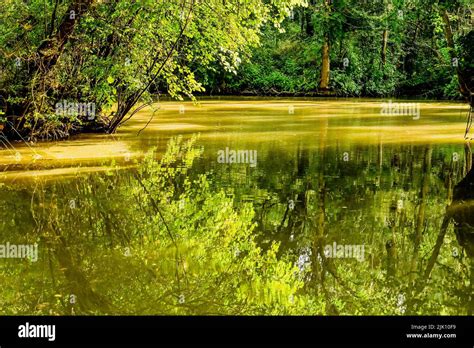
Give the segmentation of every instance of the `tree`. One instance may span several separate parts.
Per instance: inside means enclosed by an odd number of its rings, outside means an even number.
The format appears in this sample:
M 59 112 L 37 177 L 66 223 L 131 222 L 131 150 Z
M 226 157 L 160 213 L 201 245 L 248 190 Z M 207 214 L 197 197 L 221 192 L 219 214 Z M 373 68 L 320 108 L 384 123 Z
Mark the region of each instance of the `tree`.
M 262 0 L 249 2 L 244 0 L 220 1 L 175 0 L 158 2 L 149 0 L 123 1 L 72 0 L 45 4 L 43 0 L 33 0 L 27 3 L 8 1 L 1 4 L 0 26 L 2 54 L 0 65 L 2 76 L 0 91 L 7 101 L 7 119 L 10 129 L 5 132 L 12 137 L 17 132 L 30 138 L 61 138 L 75 132 L 90 130 L 114 133 L 117 127 L 148 103 L 155 101 L 157 93 L 166 92 L 175 98 L 192 97 L 194 92 L 204 90 L 191 69 L 197 65 L 205 68 L 215 64 L 221 64 L 232 69 L 239 63 L 239 55 L 258 43 L 260 27 L 267 21 L 279 24 L 294 5 L 302 3 L 302 0 L 283 0 L 269 3 Z M 77 103 L 94 103 L 96 112 L 92 117 L 85 117 L 77 110 L 58 115 L 55 105 L 64 100 Z

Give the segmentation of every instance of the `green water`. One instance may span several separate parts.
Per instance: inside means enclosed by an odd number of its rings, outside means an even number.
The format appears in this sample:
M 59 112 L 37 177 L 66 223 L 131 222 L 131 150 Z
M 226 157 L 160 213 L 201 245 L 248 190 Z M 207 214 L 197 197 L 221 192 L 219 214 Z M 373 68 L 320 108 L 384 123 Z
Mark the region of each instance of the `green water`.
M 82 135 L 63 142 L 30 144 L 16 143 L 0 151 L 0 244 L 38 244 L 38 259 L 0 258 L 0 314 L 298 314 L 317 315 L 352 314 L 467 314 L 473 311 L 473 233 L 468 216 L 472 216 L 470 180 L 472 154 L 464 136 L 467 107 L 459 103 L 410 101 L 419 113 L 381 114 L 381 100 L 363 99 L 203 99 L 199 104 L 164 102 L 142 112 L 125 124 L 116 135 Z M 169 139 L 179 136 L 186 140 L 196 135 L 194 161 L 168 162 L 165 153 Z M 243 163 L 227 163 L 232 150 L 256 156 L 243 158 Z

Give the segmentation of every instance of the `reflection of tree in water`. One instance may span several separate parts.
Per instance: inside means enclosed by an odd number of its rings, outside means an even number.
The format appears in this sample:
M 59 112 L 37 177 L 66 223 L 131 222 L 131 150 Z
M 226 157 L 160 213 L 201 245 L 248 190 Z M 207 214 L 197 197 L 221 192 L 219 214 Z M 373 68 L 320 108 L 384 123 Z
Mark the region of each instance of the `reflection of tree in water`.
M 265 240 L 282 242 L 279 254 L 295 264 L 300 259 L 306 264 L 305 287 L 297 294 L 311 299 L 311 306 L 305 304 L 306 314 L 417 314 L 464 313 L 466 299 L 472 291 L 464 286 L 469 277 L 465 254 L 472 258 L 473 174 L 469 162 L 462 174 L 460 162 L 451 161 L 452 149 L 425 146 L 418 148 L 399 146 L 373 147 L 335 149 L 325 145 L 322 132 L 316 148 L 301 142 L 293 153 L 279 154 L 277 147 L 270 160 L 259 162 L 258 170 L 247 172 L 242 176 L 242 185 L 234 187 L 236 204 L 246 196 L 252 198 L 260 239 L 258 245 L 265 250 L 269 248 Z M 216 250 L 215 233 L 196 236 L 195 244 L 189 246 L 187 266 L 200 271 L 196 279 L 186 270 L 191 286 L 179 287 L 175 275 L 175 247 L 160 247 L 160 257 L 156 258 L 156 242 L 163 243 L 167 235 L 159 220 L 151 219 L 155 214 L 144 193 L 129 174 L 110 176 L 100 176 L 88 181 L 76 180 L 74 185 L 54 185 L 55 189 L 38 189 L 33 202 L 37 226 L 49 248 L 53 279 L 51 294 L 77 294 L 76 313 L 135 311 L 140 314 L 149 311 L 168 313 L 176 307 L 176 298 L 185 293 L 186 302 L 178 306 L 197 313 L 241 312 L 250 308 L 247 303 L 225 309 L 222 304 L 234 301 L 234 283 L 244 275 L 233 259 L 223 260 L 227 250 Z M 194 223 L 205 223 L 210 217 L 202 211 L 222 203 L 211 194 L 212 204 L 205 208 L 201 203 L 180 208 L 174 194 L 162 202 L 169 223 L 178 231 L 189 228 L 191 212 L 203 218 Z M 323 247 L 335 241 L 339 244 L 366 244 L 366 261 L 327 258 Z M 218 167 L 212 182 L 220 189 L 227 183 L 234 183 L 240 167 Z M 214 271 L 210 264 L 196 263 L 210 252 L 215 253 L 216 264 L 228 264 L 230 269 Z M 130 257 L 121 254 L 131 239 L 145 253 Z M 455 241 L 465 250 L 460 257 L 452 257 L 450 249 Z M 26 222 L 29 205 L 17 210 L 16 220 Z M 206 296 L 195 297 L 198 289 L 203 294 L 211 293 L 214 302 L 211 306 Z M 69 208 L 69 197 L 79 198 L 75 209 Z M 389 255 L 385 245 L 390 241 L 394 242 L 393 255 Z M 239 258 L 248 256 L 241 248 L 233 257 Z M 444 219 L 442 215 L 447 201 L 452 202 Z M 350 151 L 350 161 L 344 161 L 343 151 Z M 127 291 L 115 289 L 118 282 L 127 287 Z M 400 209 L 396 204 L 401 198 L 405 202 Z M 193 256 L 202 245 L 204 253 Z M 149 255 L 156 265 L 146 264 Z M 255 267 L 250 265 L 248 274 L 254 274 Z M 265 265 L 263 274 L 268 274 L 269 267 Z M 291 210 L 287 202 L 294 199 Z M 68 304 L 63 310 L 70 312 Z
M 272 197 L 272 204 L 264 204 L 265 210 L 256 205 L 260 234 L 283 243 L 281 252 L 311 261 L 306 290 L 325 302 L 325 314 L 368 312 L 369 308 L 364 305 L 365 297 L 372 296 L 370 303 L 374 313 L 438 314 L 451 313 L 461 314 L 468 293 L 463 285 L 468 278 L 466 260 L 452 254 L 454 235 L 450 219 L 442 219 L 446 203 L 452 201 L 454 185 L 463 175 L 462 158 L 453 158 L 453 151 L 458 151 L 458 146 L 386 146 L 381 154 L 381 147 L 339 148 L 324 146 L 324 137 L 320 135 L 317 149 L 306 150 L 301 142 L 290 157 L 274 152 L 269 162 L 261 162 L 268 180 L 259 182 L 259 190 L 266 190 L 266 197 Z M 366 244 L 366 263 L 360 263 L 355 260 L 326 258 L 321 248 L 335 241 L 339 244 Z M 297 197 L 293 210 L 287 207 L 288 197 Z M 350 160 L 345 163 L 343 153 L 350 150 Z M 285 170 L 279 167 L 281 163 L 291 163 Z M 443 239 L 449 230 L 449 238 Z M 280 173 L 269 177 L 272 172 Z M 438 236 L 441 227 L 442 237 Z
M 460 246 L 464 249 L 470 258 L 474 257 L 474 168 L 470 168 L 466 176 L 454 187 L 453 200 L 451 207 L 451 212 L 455 225 L 455 233 Z
M 467 175 L 454 188 L 453 197 L 453 201 L 448 210 L 448 214 L 451 215 L 454 222 L 454 230 L 458 243 L 465 251 L 470 260 L 470 279 L 468 313 L 472 316 L 474 309 L 474 298 L 473 294 L 474 278 L 474 169 L 472 166 L 472 160 L 466 162 Z M 466 146 L 467 151 L 466 156 L 467 159 L 472 159 L 473 157 L 469 146 L 467 144 Z
M 429 284 L 434 272 L 435 265 L 446 267 L 443 263 L 439 261 L 442 247 L 445 242 L 445 238 L 451 222 L 454 221 L 454 233 L 458 242 L 462 249 L 466 250 L 466 254 L 470 259 L 470 270 L 468 270 L 470 281 L 470 285 L 466 288 L 461 284 L 454 284 L 458 289 L 454 291 L 460 299 L 461 303 L 464 303 L 464 299 L 467 299 L 467 313 L 472 315 L 473 307 L 472 287 L 474 282 L 473 279 L 474 271 L 473 273 L 474 219 L 474 211 L 472 203 L 474 196 L 474 175 L 471 167 L 472 161 L 472 154 L 468 145 L 466 145 L 466 152 L 465 171 L 467 174 L 460 182 L 453 187 L 452 183 L 453 179 L 454 165 L 457 160 L 453 161 L 446 177 L 445 184 L 447 188 L 448 200 L 452 202 L 447 207 L 436 241 L 424 270 L 418 279 L 416 279 L 415 286 L 409 291 L 410 295 L 406 304 L 408 314 L 413 314 L 417 313 L 416 308 L 420 303 L 420 296 Z M 452 257 L 456 259 L 463 255 L 458 255 L 457 247 L 452 250 Z M 420 246 L 415 243 L 415 251 Z

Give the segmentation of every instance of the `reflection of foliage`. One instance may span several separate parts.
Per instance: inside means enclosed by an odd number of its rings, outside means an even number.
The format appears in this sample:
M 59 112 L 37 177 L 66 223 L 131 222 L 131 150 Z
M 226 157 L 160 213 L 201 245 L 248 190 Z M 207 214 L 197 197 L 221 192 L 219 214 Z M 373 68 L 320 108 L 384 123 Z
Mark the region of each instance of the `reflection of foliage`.
M 371 315 L 396 314 L 464 314 L 469 290 L 470 262 L 459 245 L 450 224 L 429 277 L 424 278 L 435 247 L 452 187 L 466 174 L 462 157 L 454 162 L 452 152 L 463 153 L 456 145 L 439 148 L 386 145 L 382 154 L 374 150 L 349 149 L 352 159 L 357 153 L 358 159 L 346 163 L 334 147 L 310 152 L 299 151 L 295 157 L 286 149 L 284 153 L 273 148 L 270 154 L 258 153 L 265 161 L 259 162 L 258 170 L 247 171 L 245 167 L 215 166 L 212 174 L 199 175 L 195 165 L 202 152 L 195 144 L 196 138 L 189 141 L 177 138 L 169 143 L 167 151 L 158 162 L 156 153 L 149 153 L 142 164 L 130 173 L 111 169 L 108 173 L 35 188 L 30 212 L 30 193 L 26 190 L 3 189 L 4 200 L 0 200 L 0 229 L 7 240 L 35 241 L 40 237 L 40 259 L 36 264 L 11 260 L 1 264 L 0 281 L 4 284 L 0 301 L 0 312 L 10 314 L 118 313 L 123 314 L 360 314 Z M 334 243 L 365 245 L 365 260 L 323 258 L 317 246 Z M 29 223 L 31 213 L 35 221 L 34 233 L 24 234 L 32 229 Z M 70 294 L 77 295 L 77 303 L 70 304 Z M 304 272 L 297 269 L 298 261 L 304 261 Z M 288 199 L 294 199 L 294 208 L 289 209 Z M 424 204 L 424 218 L 420 219 L 420 208 Z M 416 250 L 417 231 L 422 234 Z
M 34 200 L 34 215 L 37 222 L 37 232 L 41 235 L 42 263 L 31 267 L 36 271 L 21 281 L 29 283 L 29 290 L 22 298 L 3 296 L 0 302 L 3 313 L 59 314 L 64 313 L 182 314 L 301 314 L 307 306 L 303 297 L 296 293 L 303 286 L 296 267 L 285 258 L 277 258 L 278 244 L 273 244 L 266 252 L 258 247 L 253 236 L 253 209 L 249 203 L 236 209 L 232 200 L 222 192 L 212 192 L 204 175 L 192 181 L 186 175 L 194 160 L 201 153 L 193 146 L 194 138 L 185 143 L 179 138 L 170 142 L 167 152 L 159 163 L 151 152 L 132 178 L 118 173 L 115 177 L 99 176 L 80 181 L 77 192 L 62 193 L 61 185 L 52 187 L 47 195 L 40 193 Z M 38 281 L 48 263 L 52 273 L 51 280 Z M 12 279 L 9 294 L 15 293 L 14 288 L 20 286 L 21 279 Z M 31 307 L 41 288 L 42 295 L 35 307 Z M 77 304 L 66 301 L 73 293 L 77 298 Z M 71 198 L 76 200 L 75 206 L 68 203 Z M 106 194 L 98 198 L 98 192 Z
M 255 202 L 257 229 L 261 245 L 265 247 L 267 242 L 277 240 L 281 243 L 280 254 L 291 256 L 295 262 L 309 247 L 312 251 L 311 272 L 305 279 L 304 292 L 323 299 L 321 310 L 328 314 L 363 314 L 367 315 L 420 314 L 464 314 L 469 295 L 469 261 L 458 244 L 450 224 L 434 266 L 426 281 L 425 273 L 437 241 L 452 188 L 465 175 L 462 157 L 453 157 L 453 153 L 462 154 L 462 147 L 452 146 L 439 147 L 386 146 L 380 155 L 375 147 L 351 149 L 351 161 L 345 162 L 337 149 L 331 148 L 306 153 L 270 150 L 258 155 L 268 160 L 259 163 L 259 170 L 251 173 L 251 177 L 240 180 L 238 175 L 229 177 L 226 168 L 216 170 L 216 186 L 226 186 L 232 183 L 232 194 L 242 200 L 251 196 Z M 365 245 L 365 262 L 359 262 L 354 259 L 324 259 L 314 251 L 314 243 L 331 244 L 335 241 L 339 244 Z M 415 249 L 418 221 L 422 204 L 425 207 L 420 226 L 421 237 L 417 253 Z M 323 235 L 317 234 L 321 227 L 318 220 L 322 202 L 324 209 Z M 288 199 L 295 199 L 295 209 L 288 209 Z M 397 247 L 387 251 L 389 242 Z M 424 185 L 426 191 L 422 199 L 420 194 Z M 431 162 L 431 168 L 424 168 L 426 162 Z M 318 181 L 321 175 L 325 176 L 323 182 Z M 415 286 L 420 286 L 421 291 L 415 290 Z M 459 255 L 453 256 L 454 249 Z M 257 189 L 252 185 L 259 183 Z

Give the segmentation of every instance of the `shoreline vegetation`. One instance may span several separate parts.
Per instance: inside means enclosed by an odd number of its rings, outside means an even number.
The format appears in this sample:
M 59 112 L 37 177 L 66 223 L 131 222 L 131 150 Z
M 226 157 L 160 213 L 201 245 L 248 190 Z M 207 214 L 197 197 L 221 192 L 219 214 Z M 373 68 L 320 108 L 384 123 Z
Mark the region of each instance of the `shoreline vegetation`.
M 28 141 L 64 139 L 74 134 L 89 132 L 112 134 L 139 111 L 158 101 L 161 95 L 166 94 L 177 100 L 195 99 L 199 95 L 227 95 L 329 97 L 391 97 L 404 96 L 440 99 L 463 99 L 473 107 L 474 65 L 472 18 L 472 6 L 468 0 L 443 1 L 413 0 L 363 3 L 353 0 L 284 0 L 270 3 L 263 1 L 176 0 L 159 2 L 140 1 L 58 0 L 45 3 L 39 0 L 26 1 L 5 1 L 0 6 L 0 121 L 3 137 L 10 140 L 23 139 Z M 94 109 L 94 116 L 78 112 L 58 113 L 56 105 L 64 101 Z

